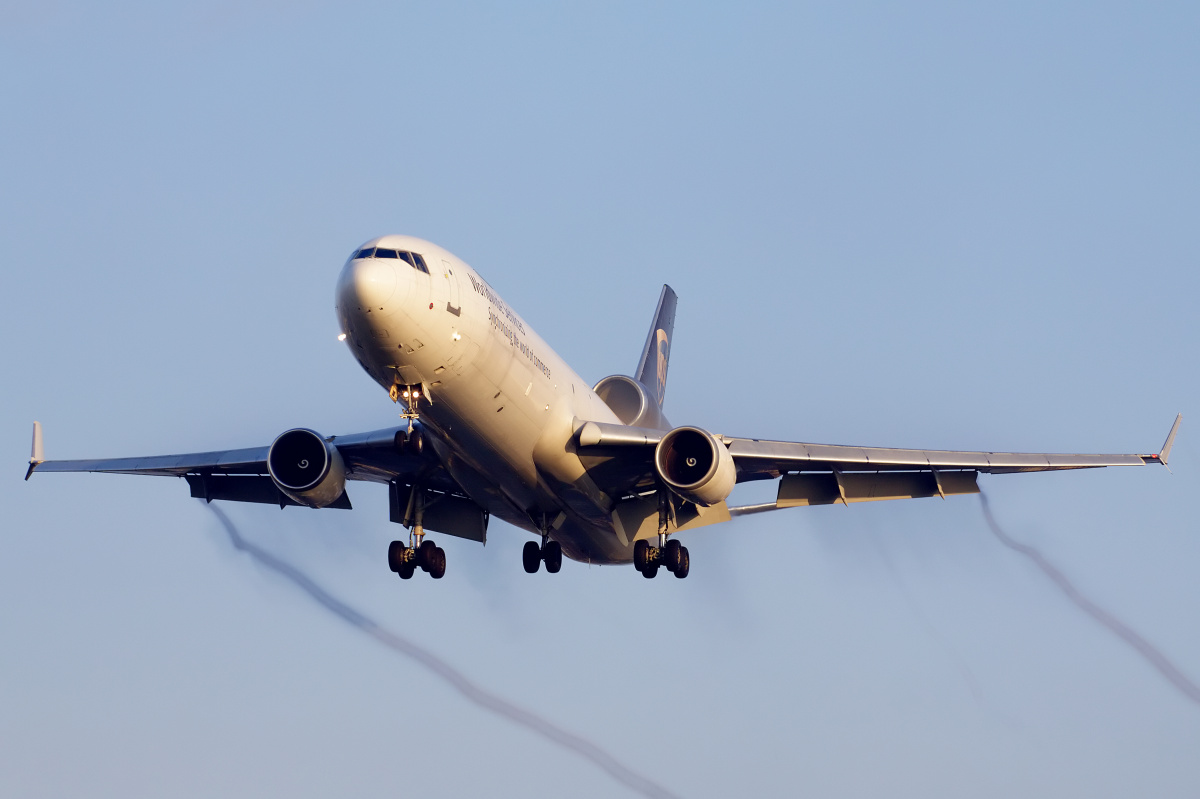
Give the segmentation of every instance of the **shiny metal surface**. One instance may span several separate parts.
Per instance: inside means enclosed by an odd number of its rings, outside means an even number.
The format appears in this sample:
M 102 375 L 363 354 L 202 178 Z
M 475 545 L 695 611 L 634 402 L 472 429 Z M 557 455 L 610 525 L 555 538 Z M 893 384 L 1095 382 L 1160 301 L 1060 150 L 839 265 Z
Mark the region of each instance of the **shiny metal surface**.
M 677 298 L 669 286 L 663 287 L 634 377 L 612 376 L 591 389 L 469 265 L 433 243 L 409 236 L 382 236 L 359 247 L 409 253 L 414 258 L 350 258 L 343 267 L 334 292 L 337 318 L 347 348 L 368 375 L 396 402 L 408 390 L 419 391 L 417 429 L 424 446 L 418 453 L 399 443 L 408 425 L 325 439 L 344 464 L 346 480 L 423 486 L 453 499 L 458 512 L 444 524 L 473 539 L 484 516 L 467 513 L 467 502 L 524 530 L 558 540 L 568 558 L 596 563 L 629 562 L 635 538 L 659 534 L 656 492 L 663 485 L 653 455 L 671 428 L 662 414 Z M 1069 454 L 944 451 L 834 445 L 711 436 L 721 490 L 672 500 L 671 533 L 786 506 L 970 493 L 977 472 L 1000 473 L 1166 463 L 1179 426 L 1178 418 L 1159 454 Z M 268 446 L 135 458 L 44 461 L 40 425 L 36 430 L 29 473 L 82 471 L 188 477 L 194 490 L 213 491 L 216 478 L 267 476 Z M 725 483 L 782 478 L 776 503 L 727 508 Z M 276 501 L 258 482 L 223 483 L 212 498 Z

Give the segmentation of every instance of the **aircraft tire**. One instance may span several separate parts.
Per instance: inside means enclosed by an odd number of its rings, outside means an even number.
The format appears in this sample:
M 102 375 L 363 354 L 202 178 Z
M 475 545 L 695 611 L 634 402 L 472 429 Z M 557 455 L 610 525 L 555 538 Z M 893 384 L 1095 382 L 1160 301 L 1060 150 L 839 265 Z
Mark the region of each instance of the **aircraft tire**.
M 394 541 L 389 544 L 388 553 L 388 564 L 391 571 L 398 573 L 404 565 L 404 553 L 407 548 L 403 542 L 398 541 Z
M 552 574 L 560 572 L 563 558 L 561 544 L 556 541 L 548 541 L 542 549 L 542 556 L 545 563 L 547 572 Z
M 529 541 L 525 543 L 522 553 L 522 558 L 524 570 L 528 573 L 532 574 L 537 572 L 540 566 L 542 559 L 541 549 L 538 543 L 533 541 Z
M 673 571 L 676 578 L 682 579 L 688 576 L 690 569 L 690 557 L 687 547 L 682 547 L 680 556 L 679 566 Z
M 650 544 L 644 539 L 635 542 L 633 550 L 633 561 L 635 568 L 640 572 L 644 571 L 648 563 Z
M 436 565 L 436 555 L 438 548 L 434 542 L 429 540 L 423 540 L 417 550 L 417 554 L 416 561 L 424 571 L 431 572 L 432 568 Z
M 401 579 L 407 580 L 412 578 L 416 570 L 415 562 L 409 561 L 400 568 L 397 573 Z
M 441 579 L 444 575 L 446 571 L 447 560 L 445 551 L 441 547 L 436 547 L 432 556 L 433 564 L 429 570 L 430 576 L 434 579 Z
M 659 563 L 654 563 L 645 567 L 641 570 L 642 576 L 648 579 L 653 579 L 657 575 L 659 568 Z
M 682 547 L 678 540 L 673 539 L 668 541 L 663 549 L 662 556 L 662 564 L 668 571 L 675 572 L 680 568 Z

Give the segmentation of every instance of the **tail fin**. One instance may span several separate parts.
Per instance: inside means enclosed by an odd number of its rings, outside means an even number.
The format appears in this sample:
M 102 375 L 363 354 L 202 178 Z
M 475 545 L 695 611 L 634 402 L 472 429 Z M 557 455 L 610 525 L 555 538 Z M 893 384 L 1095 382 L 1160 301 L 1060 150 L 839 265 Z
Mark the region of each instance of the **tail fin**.
M 655 315 L 634 377 L 649 391 L 661 409 L 665 394 L 670 348 L 677 301 L 677 296 L 669 285 L 664 285 L 660 297 Z

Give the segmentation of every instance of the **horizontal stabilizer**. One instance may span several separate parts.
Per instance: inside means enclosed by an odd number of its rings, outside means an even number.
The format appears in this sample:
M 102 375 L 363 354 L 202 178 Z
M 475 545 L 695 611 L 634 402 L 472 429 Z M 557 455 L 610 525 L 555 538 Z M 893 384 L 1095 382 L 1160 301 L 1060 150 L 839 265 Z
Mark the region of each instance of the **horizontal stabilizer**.
M 577 427 L 576 433 L 579 447 L 627 447 L 656 446 L 666 432 L 657 429 L 598 422 L 587 422 Z M 575 420 L 577 426 L 580 420 Z

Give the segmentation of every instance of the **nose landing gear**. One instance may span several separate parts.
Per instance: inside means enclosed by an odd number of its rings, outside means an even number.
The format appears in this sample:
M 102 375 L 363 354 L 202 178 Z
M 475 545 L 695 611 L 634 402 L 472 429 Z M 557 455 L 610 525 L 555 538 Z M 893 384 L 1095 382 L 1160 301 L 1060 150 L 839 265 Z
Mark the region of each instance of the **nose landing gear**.
M 389 391 L 390 399 L 394 402 L 402 402 L 405 410 L 400 414 L 401 418 L 406 419 L 408 423 L 408 435 L 412 435 L 415 422 L 419 420 L 418 403 L 424 393 L 428 402 L 428 391 L 423 390 L 423 385 L 402 385 L 393 384 Z

